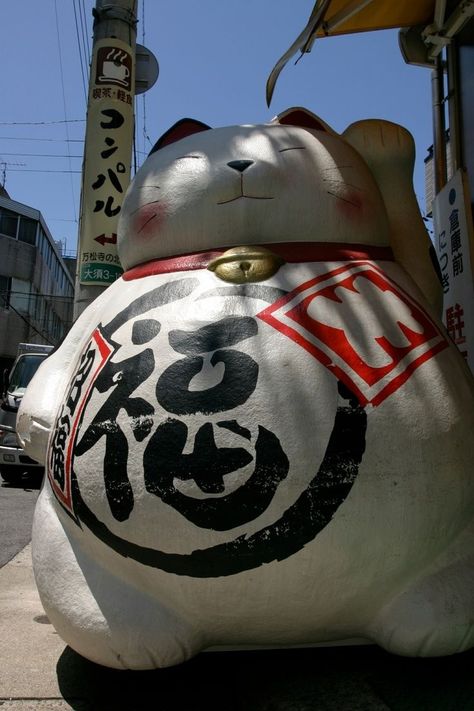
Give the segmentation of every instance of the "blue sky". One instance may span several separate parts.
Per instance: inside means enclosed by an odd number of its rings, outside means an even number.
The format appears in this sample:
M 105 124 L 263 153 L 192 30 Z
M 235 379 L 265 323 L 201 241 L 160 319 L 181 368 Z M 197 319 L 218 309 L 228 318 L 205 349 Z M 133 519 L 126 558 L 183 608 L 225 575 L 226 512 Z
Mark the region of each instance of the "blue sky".
M 404 64 L 398 46 L 397 31 L 376 32 L 318 40 L 311 51 L 296 64 L 289 63 L 279 78 L 270 109 L 265 104 L 265 83 L 274 64 L 302 30 L 313 7 L 313 0 L 202 0 L 139 0 L 137 40 L 155 53 L 160 65 L 160 75 L 154 87 L 136 100 L 138 166 L 155 140 L 180 118 L 190 115 L 213 126 L 265 122 L 286 108 L 301 104 L 320 116 L 338 132 L 354 121 L 365 118 L 382 118 L 405 125 L 414 135 L 417 148 L 415 190 L 424 208 L 424 160 L 428 146 L 432 143 L 430 71 Z M 22 4 L 4 3 L 2 7 L 2 106 L 0 113 L 0 172 L 6 171 L 6 188 L 11 198 L 41 210 L 55 240 L 65 240 L 68 250 L 76 250 L 80 189 L 80 177 L 86 106 L 83 71 L 88 82 L 88 67 L 81 66 L 79 45 L 92 44 L 92 9 L 96 0 L 23 0 Z M 78 19 L 80 44 L 77 37 L 75 15 Z M 86 28 L 79 22 L 85 16 Z

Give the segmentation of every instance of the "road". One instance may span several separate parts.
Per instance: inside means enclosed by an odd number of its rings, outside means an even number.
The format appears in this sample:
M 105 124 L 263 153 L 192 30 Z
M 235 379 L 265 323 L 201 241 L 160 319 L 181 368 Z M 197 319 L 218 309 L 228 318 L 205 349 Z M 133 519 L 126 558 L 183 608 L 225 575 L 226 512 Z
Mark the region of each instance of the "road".
M 8 484 L 0 480 L 0 568 L 15 556 L 31 539 L 31 530 L 34 508 L 39 492 L 39 483 L 25 479 L 18 485 Z

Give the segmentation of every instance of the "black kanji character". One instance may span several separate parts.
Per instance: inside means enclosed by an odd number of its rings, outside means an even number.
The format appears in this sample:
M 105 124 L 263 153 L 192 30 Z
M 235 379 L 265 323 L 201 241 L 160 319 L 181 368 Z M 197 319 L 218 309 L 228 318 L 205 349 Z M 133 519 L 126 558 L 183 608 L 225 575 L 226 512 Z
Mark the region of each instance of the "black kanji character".
M 289 462 L 276 435 L 260 425 L 255 448 L 256 459 L 254 473 L 237 490 L 218 498 L 208 497 L 204 499 L 187 496 L 179 491 L 174 484 L 174 478 L 186 481 L 193 479 L 202 492 L 209 494 L 224 493 L 225 487 L 223 477 L 247 465 L 253 458 L 247 449 L 238 447 L 217 447 L 214 439 L 213 424 L 204 423 L 197 432 L 192 453 L 182 454 L 188 438 L 188 427 L 180 420 L 170 419 L 161 424 L 148 443 L 144 456 L 144 467 L 145 485 L 149 492 L 158 496 L 197 526 L 223 531 L 245 524 L 261 515 L 271 502 L 280 483 L 288 474 Z M 228 428 L 228 422 L 219 422 L 217 426 Z M 243 432 L 242 436 L 248 439 L 245 428 L 239 428 Z
M 450 237 L 451 245 L 451 252 L 452 254 L 460 250 L 461 248 L 461 233 L 460 229 L 456 229 L 458 230 L 453 231 Z
M 453 276 L 455 277 L 463 273 L 463 256 L 461 252 L 459 252 L 454 255 L 453 256 L 452 262 L 453 270 Z
M 51 471 L 53 478 L 59 485 L 62 490 L 64 489 L 65 475 L 65 451 L 67 440 L 71 431 L 71 421 L 68 414 L 65 414 L 60 417 L 52 440 L 50 460 Z
M 79 457 L 93 447 L 104 436 L 106 441 L 103 469 L 106 493 L 112 515 L 119 521 L 124 521 L 129 517 L 134 505 L 133 493 L 128 477 L 128 441 L 117 420 L 120 411 L 124 410 L 129 416 L 131 430 L 135 439 L 141 442 L 149 433 L 153 423 L 151 416 L 154 412 L 154 407 L 141 397 L 130 397 L 134 391 L 153 373 L 155 363 L 152 349 L 147 348 L 137 355 L 119 362 L 109 360 L 95 381 L 93 387 L 101 393 L 108 393 L 108 396 L 84 432 L 79 431 L 79 438 L 74 447 L 74 458 Z M 130 319 L 141 315 L 152 309 L 172 302 L 185 297 L 196 288 L 196 280 L 186 279 L 171 282 L 151 290 L 133 301 L 107 324 L 101 327 L 102 335 L 120 352 L 120 348 L 113 340 L 114 333 Z M 142 345 L 148 342 L 158 334 L 160 329 L 160 323 L 152 318 L 134 323 L 132 334 L 132 343 Z
M 449 216 L 450 226 L 450 231 L 451 233 L 455 230 L 459 228 L 459 210 L 456 208 L 451 211 L 451 212 Z
M 75 456 L 80 456 L 90 449 L 104 436 L 106 440 L 105 454 L 103 470 L 107 497 L 112 514 L 117 520 L 122 521 L 128 518 L 133 508 L 134 502 L 133 492 L 128 477 L 127 469 L 128 459 L 128 442 L 126 436 L 117 422 L 118 414 L 122 408 L 129 415 L 133 434 L 137 441 L 141 441 L 150 433 L 153 422 L 151 416 L 154 412 L 153 406 L 141 397 L 131 397 L 132 392 L 150 376 L 154 369 L 154 352 L 149 348 L 136 355 L 118 363 L 111 363 L 99 374 L 94 386 L 101 394 L 112 390 L 106 401 L 99 410 L 75 447 Z
M 193 332 L 171 331 L 169 335 L 170 345 L 177 351 L 188 356 L 170 365 L 161 375 L 156 386 L 157 399 L 164 409 L 177 415 L 192 414 L 199 412 L 206 414 L 224 411 L 237 407 L 246 401 L 255 389 L 258 377 L 258 365 L 250 356 L 240 351 L 221 348 L 231 346 L 257 334 L 257 324 L 254 318 L 232 316 L 221 320 L 214 324 L 207 325 Z M 210 365 L 214 367 L 221 362 L 225 367 L 224 375 L 220 383 L 208 389 L 193 391 L 189 389 L 190 382 L 202 369 L 204 362 L 203 354 L 214 352 L 210 359 Z

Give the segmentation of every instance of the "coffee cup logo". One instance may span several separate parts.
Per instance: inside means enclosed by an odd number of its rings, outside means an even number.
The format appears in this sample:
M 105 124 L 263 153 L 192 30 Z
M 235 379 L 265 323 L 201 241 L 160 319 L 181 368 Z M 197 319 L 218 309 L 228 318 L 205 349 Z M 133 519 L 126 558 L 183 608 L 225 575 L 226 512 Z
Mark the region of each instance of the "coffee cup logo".
M 118 85 L 127 90 L 131 90 L 131 58 L 130 54 L 123 50 L 116 47 L 101 47 L 98 52 L 96 78 L 96 84 L 111 84 Z

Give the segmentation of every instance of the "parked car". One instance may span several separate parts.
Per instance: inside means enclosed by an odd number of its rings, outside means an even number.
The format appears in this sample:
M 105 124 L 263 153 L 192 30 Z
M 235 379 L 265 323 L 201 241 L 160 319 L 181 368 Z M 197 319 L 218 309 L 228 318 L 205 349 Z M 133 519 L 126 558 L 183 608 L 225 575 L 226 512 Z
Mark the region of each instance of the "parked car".
M 16 422 L 17 414 L 22 398 L 29 383 L 40 365 L 53 349 L 53 346 L 27 343 L 19 343 L 17 356 L 10 373 L 4 372 L 2 399 L 0 405 L 0 475 L 5 482 L 19 482 L 25 473 L 41 479 L 44 473 L 44 466 L 26 455 L 19 441 L 16 431 Z

